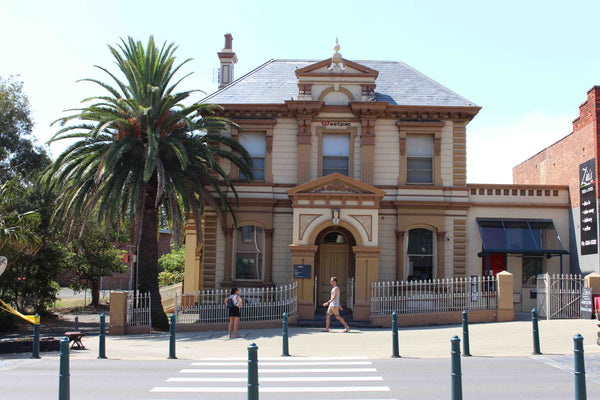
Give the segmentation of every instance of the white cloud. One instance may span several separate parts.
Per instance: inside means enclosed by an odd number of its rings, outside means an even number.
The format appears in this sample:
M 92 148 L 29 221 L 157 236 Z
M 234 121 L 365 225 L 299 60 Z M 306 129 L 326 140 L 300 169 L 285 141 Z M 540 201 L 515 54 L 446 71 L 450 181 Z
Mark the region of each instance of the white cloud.
M 471 131 L 467 128 L 467 182 L 472 183 L 512 183 L 512 168 L 572 132 L 572 121 L 575 117 L 571 114 L 567 115 L 548 115 L 542 112 L 534 112 L 520 119 L 508 122 L 504 124 Z

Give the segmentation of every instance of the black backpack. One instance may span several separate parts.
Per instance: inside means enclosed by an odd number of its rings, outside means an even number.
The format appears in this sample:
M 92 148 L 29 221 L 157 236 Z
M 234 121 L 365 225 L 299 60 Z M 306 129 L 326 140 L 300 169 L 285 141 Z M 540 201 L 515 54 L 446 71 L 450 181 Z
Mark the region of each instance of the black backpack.
M 228 299 L 226 304 L 228 309 L 232 309 L 236 307 L 233 301 L 233 298 L 230 296 Z

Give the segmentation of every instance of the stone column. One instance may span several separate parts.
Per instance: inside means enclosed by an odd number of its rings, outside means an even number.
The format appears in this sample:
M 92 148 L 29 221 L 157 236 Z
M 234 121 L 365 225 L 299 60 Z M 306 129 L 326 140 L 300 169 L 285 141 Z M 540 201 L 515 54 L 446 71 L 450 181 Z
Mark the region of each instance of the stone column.
M 272 270 L 273 268 L 272 263 L 272 259 L 273 253 L 272 255 L 273 241 L 273 229 L 265 229 L 265 271 L 264 282 L 267 286 L 272 284 Z
M 193 291 L 202 290 L 202 272 L 198 255 L 200 254 L 202 247 L 202 242 L 197 247 L 197 230 L 194 221 L 188 221 L 185 227 L 185 241 L 186 245 L 185 250 L 184 281 L 184 285 L 183 287 L 185 291 Z
M 112 335 L 121 335 L 125 334 L 125 331 L 127 318 L 126 314 L 127 310 L 127 293 L 122 291 L 110 291 L 110 311 L 109 334 Z
M 221 284 L 222 287 L 229 287 L 233 285 L 232 276 L 232 256 L 233 244 L 234 228 L 229 227 L 225 229 L 226 239 L 225 249 L 224 276 L 223 280 Z
M 292 244 L 288 246 L 292 256 L 292 266 L 299 264 L 311 265 L 311 269 L 312 271 L 310 279 L 297 279 L 293 278 L 293 270 L 292 273 L 293 282 L 297 283 L 298 305 L 298 314 L 300 319 L 310 319 L 314 318 L 315 312 L 314 285 L 315 259 L 315 255 L 318 249 L 318 245 L 296 245 Z
M 444 260 L 445 246 L 445 238 L 446 232 L 436 231 L 437 241 L 437 279 L 442 279 L 445 275 L 445 264 Z
M 506 271 L 496 274 L 498 301 L 498 310 L 497 321 L 499 322 L 514 321 L 513 287 L 513 282 L 514 278 L 512 274 Z
M 405 231 L 396 231 L 396 252 L 397 256 L 396 261 L 396 280 L 400 281 L 404 279 L 404 243 Z
M 356 320 L 370 320 L 370 311 L 371 305 L 370 301 L 371 295 L 371 283 L 378 281 L 378 258 L 381 251 L 381 247 L 355 246 L 352 248 L 355 255 L 355 303 L 353 309 L 353 318 Z

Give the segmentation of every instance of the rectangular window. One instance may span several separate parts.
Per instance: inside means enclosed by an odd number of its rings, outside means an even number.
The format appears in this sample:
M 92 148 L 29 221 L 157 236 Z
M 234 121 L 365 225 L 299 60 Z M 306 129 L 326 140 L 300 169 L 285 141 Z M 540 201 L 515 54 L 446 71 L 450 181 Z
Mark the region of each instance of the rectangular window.
M 433 232 L 426 229 L 416 228 L 409 231 L 407 254 L 408 258 L 408 280 L 425 280 L 433 278 Z
M 336 172 L 349 177 L 349 168 L 350 150 L 349 152 L 350 139 L 348 134 L 323 134 L 323 162 L 322 175 L 325 176 Z
M 264 230 L 258 226 L 246 225 L 238 228 L 236 233 L 235 264 L 235 279 L 240 280 L 258 280 L 262 279 L 262 272 L 264 259 L 263 254 L 265 239 Z
M 522 282 L 523 286 L 536 286 L 537 282 L 537 275 L 542 274 L 543 272 L 543 258 L 539 257 L 522 257 Z
M 254 180 L 259 181 L 264 181 L 265 177 L 265 168 L 266 146 L 266 135 L 263 133 L 242 133 L 240 136 L 240 143 L 250 154 L 252 161 L 252 171 L 254 176 Z M 241 171 L 239 174 L 239 179 L 247 179 Z
M 412 184 L 433 184 L 433 151 L 434 147 L 433 142 L 434 135 L 407 135 L 407 183 Z

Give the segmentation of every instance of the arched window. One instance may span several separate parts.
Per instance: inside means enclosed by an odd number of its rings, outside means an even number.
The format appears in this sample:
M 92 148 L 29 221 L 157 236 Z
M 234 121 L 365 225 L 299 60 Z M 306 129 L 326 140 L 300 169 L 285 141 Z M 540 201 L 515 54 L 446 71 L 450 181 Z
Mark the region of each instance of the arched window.
M 424 280 L 433 278 L 433 268 L 434 264 L 433 249 L 433 231 L 421 228 L 417 228 L 409 230 L 407 255 L 408 259 L 408 280 Z
M 235 280 L 261 280 L 264 260 L 264 249 L 265 237 L 264 230 L 260 227 L 252 225 L 245 225 L 239 227 L 236 232 L 235 261 Z

